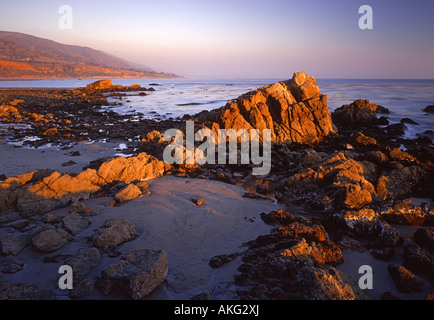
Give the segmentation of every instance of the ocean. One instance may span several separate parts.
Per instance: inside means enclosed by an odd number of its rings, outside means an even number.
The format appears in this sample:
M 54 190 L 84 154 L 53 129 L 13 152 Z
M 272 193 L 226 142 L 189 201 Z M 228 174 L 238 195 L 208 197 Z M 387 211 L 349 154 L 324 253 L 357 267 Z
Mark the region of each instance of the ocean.
M 107 108 L 121 114 L 139 114 L 143 117 L 159 120 L 180 117 L 186 114 L 192 115 L 203 110 L 211 110 L 225 105 L 227 101 L 235 99 L 242 94 L 262 86 L 274 83 L 283 79 L 215 80 L 193 79 L 112 79 L 114 84 L 130 85 L 136 83 L 143 87 L 153 87 L 156 91 L 150 92 L 145 96 L 138 95 L 123 97 L 109 97 L 107 101 L 117 103 L 117 106 L 107 106 Z M 388 108 L 391 112 L 387 117 L 391 124 L 400 122 L 402 118 L 410 118 L 418 124 L 407 124 L 406 138 L 415 138 L 422 133 L 434 140 L 434 115 L 423 112 L 424 108 L 429 105 L 434 105 L 434 80 L 418 80 L 340 79 L 316 79 L 322 94 L 328 95 L 328 104 L 330 111 L 358 99 L 365 99 Z M 69 88 L 84 87 L 96 79 L 45 79 L 43 80 L 30 80 L 0 81 L 0 88 Z

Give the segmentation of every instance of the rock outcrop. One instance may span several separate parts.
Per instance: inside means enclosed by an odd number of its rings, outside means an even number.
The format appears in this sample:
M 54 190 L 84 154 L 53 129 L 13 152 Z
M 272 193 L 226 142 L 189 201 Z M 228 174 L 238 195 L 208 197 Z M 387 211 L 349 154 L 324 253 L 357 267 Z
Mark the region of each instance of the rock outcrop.
M 122 257 L 120 261 L 109 266 L 101 272 L 101 278 L 98 284 L 99 289 L 105 294 L 110 294 L 112 290 L 117 289 L 128 296 L 132 299 L 137 300 L 141 299 L 148 295 L 165 281 L 168 271 L 168 262 L 167 253 L 163 250 L 156 251 L 156 250 L 137 249 Z
M 329 110 L 327 106 L 327 97 L 321 94 L 315 79 L 302 72 L 294 74 L 291 80 L 279 82 L 247 93 L 241 96 L 235 101 L 228 102 L 225 107 L 198 115 L 198 122 L 211 129 L 217 134 L 217 129 L 233 129 L 237 131 L 241 129 L 271 129 L 271 141 L 278 142 L 289 141 L 302 144 L 314 144 L 321 141 L 334 131 Z

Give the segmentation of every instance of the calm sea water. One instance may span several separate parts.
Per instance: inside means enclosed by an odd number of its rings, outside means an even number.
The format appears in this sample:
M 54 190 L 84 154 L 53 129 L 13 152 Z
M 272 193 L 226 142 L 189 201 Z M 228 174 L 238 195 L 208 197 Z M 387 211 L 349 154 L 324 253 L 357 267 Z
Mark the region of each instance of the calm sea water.
M 211 110 L 225 105 L 227 101 L 234 99 L 242 94 L 260 87 L 283 79 L 241 80 L 149 79 L 112 79 L 115 84 L 129 85 L 136 83 L 144 87 L 154 87 L 157 91 L 151 92 L 146 96 L 130 96 L 120 99 L 116 97 L 109 98 L 109 102 L 118 102 L 119 106 L 107 107 L 116 112 L 123 114 L 131 114 L 142 113 L 143 117 L 155 119 L 165 119 L 178 117 L 188 114 L 192 115 L 203 110 Z M 419 124 L 417 125 L 407 124 L 406 136 L 412 138 L 421 133 L 428 131 L 434 131 L 434 115 L 422 112 L 427 105 L 434 105 L 434 80 L 381 80 L 359 79 L 317 79 L 318 84 L 322 93 L 328 95 L 328 105 L 331 111 L 343 105 L 348 104 L 357 99 L 366 99 L 373 103 L 387 107 L 392 112 L 388 116 L 390 123 L 397 123 L 403 118 L 410 118 Z M 71 88 L 82 87 L 94 81 L 93 79 L 49 79 L 47 80 L 34 80 L 0 81 L 0 87 L 59 88 Z M 434 138 L 433 132 L 426 135 Z

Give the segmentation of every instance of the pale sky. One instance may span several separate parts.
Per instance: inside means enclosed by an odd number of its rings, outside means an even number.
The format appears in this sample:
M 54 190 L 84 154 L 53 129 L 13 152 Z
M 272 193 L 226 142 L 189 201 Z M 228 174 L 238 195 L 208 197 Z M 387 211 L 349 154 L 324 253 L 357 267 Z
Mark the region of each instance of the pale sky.
M 189 77 L 230 78 L 290 78 L 293 72 L 304 71 L 318 78 L 434 78 L 434 0 L 404 0 L 400 1 L 384 0 L 330 0 L 294 0 L 200 0 L 104 1 L 74 0 L 10 1 L 0 0 L 0 30 L 21 32 L 67 44 L 87 46 L 148 66 L 155 70 L 175 73 Z M 359 29 L 359 7 L 365 4 L 373 8 L 373 30 L 363 30 Z M 61 16 L 58 12 L 60 5 L 69 5 L 73 10 L 73 29 L 61 30 L 57 24 Z

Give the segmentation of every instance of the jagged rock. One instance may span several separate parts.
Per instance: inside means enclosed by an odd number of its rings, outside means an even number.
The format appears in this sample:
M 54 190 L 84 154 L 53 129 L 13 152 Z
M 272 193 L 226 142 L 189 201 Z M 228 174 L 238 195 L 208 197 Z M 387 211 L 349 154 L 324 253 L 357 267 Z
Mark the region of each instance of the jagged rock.
M 372 183 L 368 181 L 366 177 L 372 175 L 372 170 L 368 164 L 356 161 L 348 157 L 342 153 L 332 154 L 327 157 L 317 164 L 306 170 L 295 174 L 286 181 L 286 186 L 291 192 L 296 194 L 314 192 L 317 199 L 318 193 L 328 197 L 338 206 L 342 206 L 347 209 L 359 209 L 371 203 L 373 194 L 375 194 L 375 189 Z
M 427 250 L 431 253 L 434 253 L 434 227 L 431 227 L 426 229 L 422 228 L 419 228 L 414 234 L 414 241 L 421 247 Z
M 56 298 L 54 293 L 50 291 L 40 290 L 37 286 L 33 285 L 17 283 L 12 283 L 7 281 L 0 276 L 0 300 L 55 300 Z
M 416 272 L 425 273 L 430 275 L 434 275 L 434 258 L 432 254 L 428 251 L 422 248 L 416 244 L 410 244 L 404 247 L 404 266 Z
M 370 233 L 374 231 L 379 228 L 380 224 L 379 216 L 374 210 L 370 209 L 362 209 L 358 211 L 347 211 L 343 217 L 346 224 L 349 228 L 357 233 L 363 234 Z
M 2 272 L 8 274 L 13 274 L 23 269 L 24 265 L 23 261 L 19 259 L 12 257 L 9 256 L 3 261 L 2 266 Z
M 75 255 L 71 258 L 65 261 L 65 264 L 71 266 L 73 271 L 74 280 L 78 282 L 82 280 L 94 267 L 98 266 L 102 259 L 101 254 L 97 248 L 92 247 L 88 248 L 79 249 Z
M 434 225 L 434 209 L 424 205 L 417 206 L 413 205 L 411 200 L 406 201 L 398 202 L 392 208 L 388 208 L 387 210 L 380 213 L 381 219 L 388 221 L 388 222 L 402 224 L 417 226 L 428 225 Z
M 388 271 L 391 276 L 397 287 L 398 291 L 406 293 L 413 291 L 422 291 L 423 287 L 423 282 L 420 278 L 416 276 L 406 268 L 400 265 L 392 265 L 392 264 L 388 266 Z
M 31 243 L 31 238 L 28 234 L 24 233 L 20 234 L 12 234 L 4 235 L 0 237 L 0 254 L 5 255 L 13 255 L 15 256 L 19 254 L 25 247 Z
M 336 109 L 332 114 L 332 118 L 334 123 L 339 124 L 346 125 L 363 125 L 376 124 L 377 118 L 377 108 L 378 108 L 376 104 L 372 104 L 367 100 L 363 100 L 359 99 L 348 105 L 345 105 L 341 107 Z
M 403 244 L 403 238 L 396 229 L 386 222 L 382 222 L 379 226 L 379 232 L 372 236 L 373 240 L 371 243 L 372 246 L 381 248 L 388 247 L 393 248 Z
M 49 229 L 39 233 L 33 237 L 32 242 L 35 249 L 44 253 L 50 253 L 62 247 L 66 244 L 72 240 L 71 235 L 65 231 L 61 229 L 51 230 L 53 229 Z
M 105 294 L 109 294 L 115 288 L 128 295 L 131 299 L 138 300 L 143 298 L 149 294 L 165 281 L 168 271 L 168 262 L 167 253 L 163 250 L 158 251 L 141 249 L 136 249 L 124 256 L 120 261 L 105 268 L 101 273 L 101 278 L 98 284 L 98 288 Z
M 135 199 L 142 195 L 142 192 L 140 188 L 134 184 L 129 184 L 129 185 L 119 191 L 114 197 L 117 202 L 122 203 Z
M 112 219 L 104 222 L 101 229 L 97 230 L 93 235 L 91 239 L 94 246 L 101 249 L 105 251 L 111 248 L 110 247 L 119 245 L 130 240 L 134 239 L 137 235 L 136 227 L 132 224 L 125 220 L 121 219 Z
M 310 300 L 355 300 L 356 297 L 352 288 L 348 282 L 343 279 L 343 273 L 333 267 L 325 268 L 319 268 L 310 266 L 306 266 L 300 270 L 297 276 L 299 284 L 303 289 L 303 298 Z
M 332 132 L 334 132 L 328 107 L 326 96 L 321 94 L 314 78 L 307 75 L 303 72 L 294 74 L 292 79 L 263 87 L 240 96 L 236 101 L 227 103 L 224 107 L 198 116 L 198 121 L 215 132 L 219 129 L 233 129 L 237 131 L 241 129 L 271 129 L 271 141 L 278 142 L 290 141 L 303 144 L 313 144 L 321 141 Z
M 62 219 L 63 227 L 64 229 L 72 235 L 76 235 L 80 232 L 87 228 L 90 224 L 91 223 L 88 219 L 84 218 L 79 214 L 78 213 L 74 213 Z

